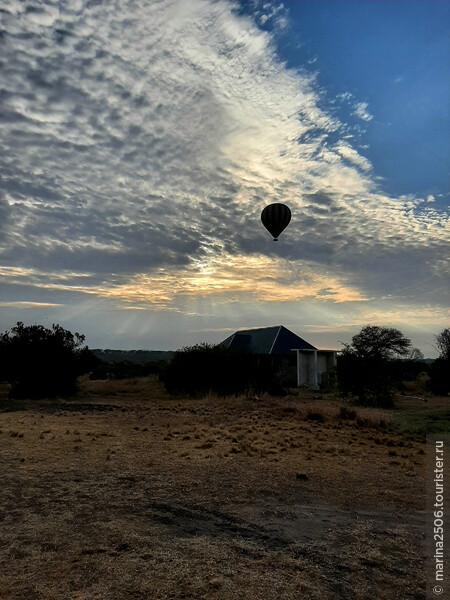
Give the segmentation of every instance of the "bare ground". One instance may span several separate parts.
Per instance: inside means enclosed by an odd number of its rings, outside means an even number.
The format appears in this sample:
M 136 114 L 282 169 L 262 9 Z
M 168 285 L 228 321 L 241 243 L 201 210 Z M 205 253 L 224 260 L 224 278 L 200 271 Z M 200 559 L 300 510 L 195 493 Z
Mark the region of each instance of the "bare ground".
M 300 600 L 424 599 L 425 441 L 423 435 L 388 426 L 393 413 L 357 408 L 357 414 L 339 414 L 340 403 L 333 398 L 295 392 L 284 398 L 221 398 L 186 399 L 167 396 L 154 378 L 117 382 L 85 382 L 78 396 L 69 401 L 12 403 L 2 400 L 0 418 L 1 487 L 0 494 L 0 599 L 5 600 L 113 600 L 117 599 Z

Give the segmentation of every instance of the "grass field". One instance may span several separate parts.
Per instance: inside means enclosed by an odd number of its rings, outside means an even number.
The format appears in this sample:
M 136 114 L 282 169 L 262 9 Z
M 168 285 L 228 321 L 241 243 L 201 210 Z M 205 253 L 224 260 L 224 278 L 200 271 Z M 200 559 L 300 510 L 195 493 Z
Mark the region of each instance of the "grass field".
M 397 409 L 388 411 L 347 406 L 333 396 L 294 391 L 284 398 L 187 398 L 167 396 L 156 377 L 119 381 L 84 381 L 77 396 L 67 401 L 1 401 L 0 436 L 2 479 L 0 494 L 0 599 L 5 600 L 119 600 L 132 599 L 285 600 L 384 599 L 418 600 L 424 598 L 425 429 L 449 419 L 446 399 L 398 399 Z

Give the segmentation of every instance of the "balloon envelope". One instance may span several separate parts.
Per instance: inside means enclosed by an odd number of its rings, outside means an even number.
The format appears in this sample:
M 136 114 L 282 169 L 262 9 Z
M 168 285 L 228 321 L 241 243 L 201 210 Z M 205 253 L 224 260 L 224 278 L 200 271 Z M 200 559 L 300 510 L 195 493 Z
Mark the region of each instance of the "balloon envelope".
M 270 232 L 274 239 L 274 241 L 277 241 L 278 236 L 282 233 L 289 223 L 291 219 L 291 211 L 287 205 L 280 203 L 273 203 L 264 208 L 261 214 L 261 220 L 266 229 Z

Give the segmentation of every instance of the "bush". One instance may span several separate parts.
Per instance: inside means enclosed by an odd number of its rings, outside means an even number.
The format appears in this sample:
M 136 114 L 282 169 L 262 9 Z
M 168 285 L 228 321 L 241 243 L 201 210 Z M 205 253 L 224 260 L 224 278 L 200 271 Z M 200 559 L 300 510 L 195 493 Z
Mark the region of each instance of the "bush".
M 11 383 L 10 398 L 35 398 L 54 397 L 58 395 L 65 396 L 72 394 L 76 391 L 77 377 L 91 369 L 96 360 L 84 344 L 84 336 L 77 333 L 73 334 L 58 325 L 52 325 L 52 329 L 47 329 L 40 325 L 24 326 L 23 322 L 19 322 L 11 330 L 0 335 L 0 380 Z
M 413 382 L 417 380 L 423 373 L 427 373 L 428 369 L 429 369 L 428 365 L 420 360 L 404 360 L 397 360 L 392 362 L 392 372 L 395 379 L 400 381 L 400 380 Z
M 339 386 L 341 391 L 345 397 L 352 395 L 356 396 L 360 405 L 384 408 L 393 407 L 393 381 L 391 365 L 387 361 L 377 358 L 364 358 L 351 354 L 343 353 L 338 359 L 338 376 Z
M 184 348 L 176 353 L 172 360 L 161 372 L 160 378 L 169 393 L 187 393 L 194 396 L 211 392 L 223 395 L 237 394 L 251 391 L 255 393 L 268 392 L 273 394 L 281 392 L 277 375 L 271 367 L 269 357 L 257 357 L 249 353 L 232 351 L 220 346 L 213 346 L 206 344 L 202 344 Z
M 313 410 L 309 410 L 305 418 L 306 420 L 319 422 L 322 423 L 326 420 L 325 416 L 322 412 Z
M 432 363 L 429 370 L 430 379 L 428 385 L 431 391 L 435 394 L 445 396 L 450 395 L 450 358 L 445 358 L 441 356 Z
M 341 406 L 338 414 L 338 418 L 344 420 L 356 420 L 357 416 L 358 416 L 355 410 L 349 408 L 345 406 Z
M 339 386 L 345 397 L 351 394 L 357 397 L 358 401 L 361 405 L 384 408 L 389 408 L 393 406 L 393 388 L 403 369 L 398 367 L 399 363 L 398 359 L 411 352 L 411 342 L 397 329 L 368 325 L 352 338 L 352 344 L 344 344 L 344 349 L 338 359 L 338 380 Z

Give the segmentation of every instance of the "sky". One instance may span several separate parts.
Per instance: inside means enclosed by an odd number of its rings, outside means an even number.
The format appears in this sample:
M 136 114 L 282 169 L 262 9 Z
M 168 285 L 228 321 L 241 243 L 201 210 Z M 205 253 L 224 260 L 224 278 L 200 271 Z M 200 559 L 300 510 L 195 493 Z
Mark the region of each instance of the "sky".
M 209 0 L 5 0 L 0 11 L 0 331 L 10 329 L 17 321 L 48 326 L 54 323 L 85 335 L 90 348 L 171 350 L 201 342 L 218 343 L 235 330 L 282 324 L 320 348 L 339 348 L 366 324 L 397 327 L 428 357 L 436 356 L 434 336 L 449 325 L 449 49 L 450 3 L 438 0 L 253 1 Z M 261 209 L 273 202 L 287 203 L 293 213 L 291 223 L 275 243 L 260 222 Z

